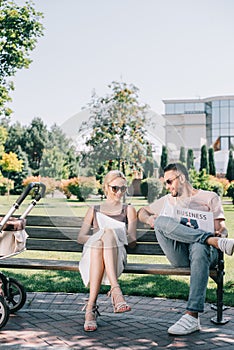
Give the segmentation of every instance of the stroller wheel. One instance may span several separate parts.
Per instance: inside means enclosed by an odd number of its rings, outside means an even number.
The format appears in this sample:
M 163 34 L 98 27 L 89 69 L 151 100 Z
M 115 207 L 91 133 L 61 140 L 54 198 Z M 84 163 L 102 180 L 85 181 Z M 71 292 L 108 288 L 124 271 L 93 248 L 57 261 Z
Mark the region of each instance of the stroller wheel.
M 3 328 L 6 324 L 8 322 L 9 316 L 10 312 L 9 314 L 9 308 L 4 298 L 5 297 L 0 296 L 0 328 Z
M 25 303 L 26 301 L 26 293 L 25 289 L 22 284 L 15 279 L 10 277 L 9 278 L 7 292 L 5 296 L 5 299 L 8 305 L 11 314 L 21 309 Z

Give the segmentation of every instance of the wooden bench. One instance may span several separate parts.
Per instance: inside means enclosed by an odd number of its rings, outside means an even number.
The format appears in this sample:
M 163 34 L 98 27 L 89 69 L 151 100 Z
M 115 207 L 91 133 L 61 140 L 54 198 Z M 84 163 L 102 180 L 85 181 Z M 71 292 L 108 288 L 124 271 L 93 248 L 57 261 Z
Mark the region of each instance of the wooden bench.
M 77 243 L 77 234 L 82 223 L 83 218 L 78 217 L 44 216 L 36 216 L 28 215 L 26 230 L 29 235 L 27 242 L 27 250 L 78 252 L 82 252 L 83 246 Z M 17 256 L 0 260 L 0 268 L 21 269 L 56 270 L 79 271 L 79 261 L 73 261 L 19 258 Z M 128 254 L 141 255 L 152 255 L 160 256 L 164 255 L 157 241 L 153 230 L 139 222 L 137 232 L 137 246 L 133 249 L 128 249 Z M 173 275 L 190 276 L 190 268 L 175 268 L 169 264 L 128 263 L 123 273 L 162 275 Z M 223 253 L 219 252 L 219 262 L 215 269 L 210 270 L 210 277 L 214 280 L 217 285 L 217 302 L 215 307 L 216 311 L 216 316 L 211 319 L 212 323 L 223 324 L 229 321 L 223 318 L 223 287 L 224 265 Z

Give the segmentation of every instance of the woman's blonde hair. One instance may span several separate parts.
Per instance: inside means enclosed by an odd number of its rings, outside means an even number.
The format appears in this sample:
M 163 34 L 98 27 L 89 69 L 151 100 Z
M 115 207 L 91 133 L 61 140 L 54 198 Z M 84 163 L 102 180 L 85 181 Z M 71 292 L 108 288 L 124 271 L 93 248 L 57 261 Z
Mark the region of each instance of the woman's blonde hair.
M 106 195 L 108 191 L 108 185 L 117 178 L 121 178 L 125 180 L 126 182 L 126 178 L 125 176 L 121 171 L 117 170 L 113 170 L 109 171 L 106 175 L 104 179 L 103 186 L 103 190 L 105 194 Z

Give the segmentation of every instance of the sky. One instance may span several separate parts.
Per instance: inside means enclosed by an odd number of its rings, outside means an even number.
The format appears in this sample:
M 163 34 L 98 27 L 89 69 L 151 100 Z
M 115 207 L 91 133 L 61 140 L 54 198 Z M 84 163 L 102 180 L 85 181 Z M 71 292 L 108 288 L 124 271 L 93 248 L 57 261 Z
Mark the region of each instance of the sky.
M 153 111 L 160 114 L 164 113 L 163 99 L 202 98 L 234 94 L 234 0 L 34 0 L 36 10 L 43 12 L 44 37 L 39 38 L 36 48 L 30 55 L 33 61 L 29 68 L 18 71 L 13 80 L 16 89 L 11 95 L 13 102 L 8 106 L 13 109 L 12 122 L 18 121 L 23 125 L 28 125 L 33 118 L 39 117 L 49 126 L 54 124 L 61 125 L 83 109 L 90 100 L 93 90 L 101 97 L 112 91 L 107 86 L 113 81 L 121 81 L 138 86 L 140 101 L 148 104 Z M 19 4 L 24 0 L 14 0 Z

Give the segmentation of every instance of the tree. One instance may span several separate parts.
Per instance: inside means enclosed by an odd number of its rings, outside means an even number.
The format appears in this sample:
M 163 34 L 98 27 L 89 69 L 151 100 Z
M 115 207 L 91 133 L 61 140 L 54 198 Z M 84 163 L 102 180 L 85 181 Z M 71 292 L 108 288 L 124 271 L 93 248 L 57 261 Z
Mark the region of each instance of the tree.
M 153 176 L 154 172 L 154 162 L 152 149 L 152 145 L 149 143 L 147 148 L 146 159 L 143 165 L 144 177 L 144 178 L 148 178 Z
M 216 170 L 214 156 L 214 150 L 211 146 L 208 151 L 209 168 L 209 174 L 215 176 L 216 176 Z
M 183 146 L 181 146 L 180 150 L 180 154 L 179 159 L 181 163 L 185 165 L 186 161 L 185 154 L 185 147 Z
M 3 173 L 6 172 L 8 176 L 8 180 L 10 172 L 21 172 L 23 167 L 23 161 L 18 159 L 16 154 L 12 152 L 8 153 L 3 153 L 2 158 L 0 161 L 0 165 L 2 169 Z M 8 193 L 9 195 L 10 186 L 8 186 Z M 9 179 L 9 185 L 11 181 Z
M 154 163 L 153 158 L 149 157 L 147 157 L 143 165 L 144 177 L 145 178 L 149 178 L 153 176 L 154 172 Z
M 234 168 L 233 151 L 231 150 L 229 150 L 229 158 L 227 167 L 226 176 L 226 177 L 230 182 L 234 180 Z
M 62 176 L 63 179 L 72 178 L 78 176 L 78 171 L 79 157 L 75 148 L 72 144 L 72 140 L 67 137 L 60 127 L 54 124 L 48 134 L 48 143 L 45 150 L 57 149 L 62 157 L 62 175 L 59 171 L 55 177 L 55 178 L 59 178 Z
M 2 126 L 0 126 L 0 157 L 1 157 L 3 153 L 5 148 L 5 144 L 7 139 L 8 134 L 6 128 Z
M 193 169 L 194 169 L 194 156 L 193 149 L 188 149 L 187 154 L 187 168 L 188 170 Z
M 164 169 L 168 163 L 168 154 L 167 147 L 163 145 L 162 148 L 161 158 L 160 160 L 159 177 L 163 177 L 164 175 Z
M 43 172 L 52 174 L 53 172 L 55 178 L 63 178 L 65 179 L 77 176 L 78 170 L 78 162 L 79 158 L 71 140 L 63 133 L 62 129 L 55 124 L 54 124 L 49 131 L 40 118 L 35 118 L 28 127 L 23 126 L 18 122 L 10 126 L 6 124 L 8 134 L 5 144 L 5 153 L 13 152 L 17 154 L 18 158 L 23 160 L 24 164 L 24 168 L 20 177 L 26 178 L 25 177 L 32 174 L 37 175 L 43 168 Z M 11 173 L 10 178 L 14 180 L 18 178 L 17 174 Z M 0 144 L 1 142 L 1 125 L 0 127 Z M 57 158 L 57 164 L 54 163 Z M 54 152 L 54 159 L 52 155 Z M 57 153 L 59 153 L 59 157 L 58 157 Z M 44 158 L 42 164 L 42 158 Z
M 3 170 L 4 171 L 8 172 L 15 171 L 21 171 L 23 166 L 22 161 L 23 160 L 18 160 L 17 156 L 15 153 L 11 152 L 9 154 L 7 153 L 3 153 L 2 158 L 0 161 L 0 164 Z
M 205 169 L 206 173 L 209 174 L 209 168 L 207 156 L 207 149 L 206 145 L 203 145 L 201 148 L 201 152 L 200 167 L 199 171 L 203 171 L 201 170 Z
M 24 133 L 26 129 L 24 126 L 23 128 L 19 122 L 17 122 L 7 127 L 7 134 L 8 132 L 7 138 L 5 144 L 5 152 L 9 153 L 11 151 L 17 153 L 17 152 L 19 145 L 22 149 L 22 141 L 24 138 Z
M 23 151 L 27 152 L 30 167 L 33 171 L 33 175 L 39 175 L 39 170 L 42 157 L 44 149 L 45 149 L 48 144 L 48 131 L 46 126 L 40 118 L 34 118 L 29 126 L 26 128 L 22 137 L 22 141 L 21 142 Z
M 92 164 L 93 171 L 97 171 L 101 165 L 107 164 L 109 160 L 113 161 L 113 165 L 125 172 L 126 163 L 133 165 L 136 169 L 144 162 L 147 150 L 147 142 L 145 137 L 146 113 L 148 109 L 148 105 L 142 104 L 138 101 L 138 90 L 135 86 L 120 82 L 113 82 L 108 86 L 112 92 L 104 97 L 99 97 L 95 94 L 93 94 L 91 101 L 88 105 L 90 112 L 90 117 L 88 121 L 83 123 L 79 131 L 90 130 L 90 134 L 85 143 L 89 150 L 83 152 L 83 165 Z
M 39 20 L 42 18 L 42 13 L 36 12 L 32 5 L 32 1 L 27 1 L 23 6 L 19 6 L 12 0 L 1 0 L 0 17 L 0 115 L 5 116 L 9 116 L 12 111 L 5 106 L 7 102 L 11 101 L 9 94 L 10 91 L 14 89 L 13 83 L 9 81 L 9 78 L 14 76 L 19 69 L 28 68 L 32 61 L 29 57 L 30 52 L 35 48 L 38 37 L 42 36 L 43 31 L 43 27 Z
M 63 170 L 64 160 L 63 156 L 57 147 L 53 147 L 53 148 L 44 150 L 40 165 L 40 169 L 39 172 L 41 176 L 45 177 L 49 177 L 61 180 L 63 176 Z
M 13 171 L 8 174 L 9 179 L 13 180 L 14 186 L 9 193 L 13 194 L 17 194 L 18 195 L 22 193 L 23 187 L 23 180 L 27 177 L 31 175 L 30 169 L 28 165 L 28 158 L 26 153 L 22 151 L 20 144 L 17 149 L 16 148 L 15 153 L 18 159 L 22 161 L 22 170 L 20 171 Z

